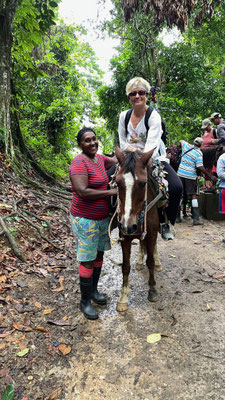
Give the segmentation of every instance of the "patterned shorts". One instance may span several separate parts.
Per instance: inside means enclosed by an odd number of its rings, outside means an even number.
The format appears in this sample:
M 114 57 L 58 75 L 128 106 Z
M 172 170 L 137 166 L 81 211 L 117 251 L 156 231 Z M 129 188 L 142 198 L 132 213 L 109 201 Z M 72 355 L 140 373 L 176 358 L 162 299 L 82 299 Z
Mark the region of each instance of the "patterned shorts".
M 94 220 L 88 219 L 81 217 L 75 217 L 70 214 L 71 222 L 73 231 L 75 235 L 76 242 L 77 248 L 77 261 L 92 261 L 96 259 L 97 254 L 98 250 L 103 252 L 110 249 L 111 246 L 108 234 L 109 217 L 101 220 Z

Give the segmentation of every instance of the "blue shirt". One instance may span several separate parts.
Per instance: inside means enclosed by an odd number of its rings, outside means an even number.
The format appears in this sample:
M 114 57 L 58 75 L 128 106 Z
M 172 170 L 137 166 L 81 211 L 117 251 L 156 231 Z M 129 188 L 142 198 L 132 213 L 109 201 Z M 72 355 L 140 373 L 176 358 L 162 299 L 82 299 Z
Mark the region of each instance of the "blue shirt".
M 188 142 L 184 141 L 182 145 L 182 151 L 183 157 L 182 155 L 181 160 L 177 173 L 177 175 L 184 178 L 195 180 L 197 177 L 197 168 L 203 166 L 203 156 L 201 150 L 197 147 L 189 144 Z M 189 149 L 191 149 L 188 153 L 184 154 Z

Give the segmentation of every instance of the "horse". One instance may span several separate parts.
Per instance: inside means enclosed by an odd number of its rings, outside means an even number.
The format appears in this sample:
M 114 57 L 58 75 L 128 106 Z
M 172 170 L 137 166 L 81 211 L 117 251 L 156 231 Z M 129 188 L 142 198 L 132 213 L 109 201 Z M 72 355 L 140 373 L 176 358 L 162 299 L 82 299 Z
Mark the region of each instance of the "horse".
M 117 214 L 123 258 L 122 266 L 123 282 L 121 294 L 117 304 L 117 311 L 122 312 L 128 310 L 129 282 L 131 244 L 133 239 L 138 239 L 142 240 L 142 244 L 145 248 L 147 255 L 146 263 L 149 270 L 149 282 L 148 300 L 152 302 L 157 301 L 157 291 L 155 286 L 154 269 L 155 265 L 154 258 L 154 250 L 156 246 L 157 238 L 159 227 L 159 222 L 157 209 L 154 203 L 154 195 L 150 183 L 150 176 L 152 167 L 149 162 L 152 156 L 154 150 L 139 155 L 135 152 L 131 152 L 127 151 L 123 152 L 117 147 L 116 154 L 120 166 L 115 178 L 118 189 L 118 205 Z M 153 201 L 152 208 L 148 209 L 146 205 Z M 144 217 L 144 224 L 142 220 Z

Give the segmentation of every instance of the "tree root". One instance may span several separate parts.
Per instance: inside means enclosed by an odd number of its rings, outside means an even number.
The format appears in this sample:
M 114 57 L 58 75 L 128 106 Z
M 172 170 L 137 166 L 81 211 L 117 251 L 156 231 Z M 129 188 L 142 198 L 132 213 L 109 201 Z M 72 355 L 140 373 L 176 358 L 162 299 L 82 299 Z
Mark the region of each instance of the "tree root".
M 14 253 L 21 261 L 26 262 L 26 260 L 22 254 L 22 253 L 18 246 L 13 237 L 10 233 L 2 217 L 0 217 L 0 223 L 3 229 L 4 234 L 6 235 L 10 243 Z

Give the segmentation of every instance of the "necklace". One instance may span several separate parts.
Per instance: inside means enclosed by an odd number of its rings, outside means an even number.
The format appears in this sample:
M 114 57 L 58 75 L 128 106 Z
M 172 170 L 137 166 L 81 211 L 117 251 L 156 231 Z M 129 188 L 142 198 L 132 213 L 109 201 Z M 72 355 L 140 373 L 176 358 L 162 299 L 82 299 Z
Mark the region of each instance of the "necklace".
M 88 157 L 85 153 L 82 153 L 87 159 L 93 163 L 95 163 L 95 165 L 98 161 L 95 155 L 94 158 L 92 158 Z

